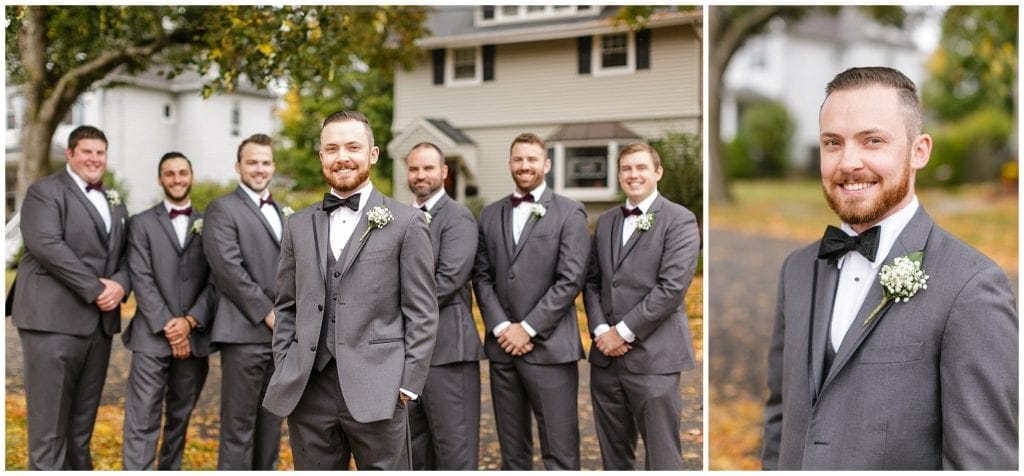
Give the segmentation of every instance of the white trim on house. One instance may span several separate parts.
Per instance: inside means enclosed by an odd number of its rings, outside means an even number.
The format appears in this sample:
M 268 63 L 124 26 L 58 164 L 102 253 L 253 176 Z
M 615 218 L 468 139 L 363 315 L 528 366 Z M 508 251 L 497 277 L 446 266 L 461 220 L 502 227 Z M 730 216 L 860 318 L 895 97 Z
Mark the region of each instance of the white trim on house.
M 598 201 L 613 200 L 617 199 L 618 185 L 615 163 L 619 147 L 619 141 L 615 139 L 597 139 L 593 140 L 554 142 L 548 145 L 554 152 L 552 157 L 553 187 L 556 192 L 579 201 Z M 605 167 L 605 187 L 570 187 L 566 185 L 567 175 L 565 168 L 568 164 L 566 157 L 566 148 L 597 147 L 606 146 Z
M 593 35 L 591 62 L 591 74 L 594 76 L 604 76 L 628 74 L 633 74 L 636 70 L 636 41 L 635 32 L 630 31 L 611 33 L 599 34 Z M 603 39 L 609 35 L 626 35 L 626 65 L 605 67 L 603 63 Z
M 493 18 L 483 18 L 483 12 L 484 6 L 477 6 L 474 10 L 474 25 L 481 26 L 504 24 L 553 19 L 554 18 L 565 18 L 595 16 L 600 14 L 600 7 L 595 5 L 559 5 L 557 9 L 555 5 L 535 5 L 493 5 L 494 9 Z M 517 7 L 517 12 L 511 16 L 505 12 L 505 7 Z
M 444 87 L 450 87 L 478 86 L 483 83 L 483 69 L 482 46 L 468 46 L 466 47 L 456 47 L 448 48 L 445 55 L 445 78 Z M 474 62 L 475 72 L 473 78 L 455 78 L 455 68 L 456 50 L 466 50 L 469 49 L 474 49 Z
M 458 156 L 462 158 L 462 165 L 467 175 L 474 178 L 477 174 L 478 162 L 478 155 L 477 146 L 470 144 L 463 144 L 457 143 L 449 136 L 430 123 L 425 117 L 420 117 L 404 128 L 401 133 L 394 137 L 387 146 L 389 155 L 404 164 L 408 148 L 415 144 L 405 144 L 413 134 L 417 133 L 421 129 L 436 139 L 435 143 L 444 151 L 446 156 Z M 402 151 L 400 147 L 407 149 Z

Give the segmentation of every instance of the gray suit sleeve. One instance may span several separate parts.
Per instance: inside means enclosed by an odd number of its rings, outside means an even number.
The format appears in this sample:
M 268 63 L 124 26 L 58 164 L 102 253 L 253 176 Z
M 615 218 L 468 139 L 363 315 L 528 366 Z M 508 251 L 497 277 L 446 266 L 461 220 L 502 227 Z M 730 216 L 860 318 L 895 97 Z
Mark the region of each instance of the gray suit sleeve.
M 461 212 L 453 216 L 442 231 L 440 239 L 440 250 L 437 268 L 434 274 L 436 285 L 438 307 L 442 308 L 446 305 L 463 289 L 472 272 L 477 247 L 476 224 L 471 214 L 467 211 L 457 209 Z
M 166 304 L 156 283 L 153 270 L 150 240 L 145 229 L 145 216 L 137 216 L 129 222 L 128 233 L 128 257 L 131 279 L 135 286 L 135 295 L 138 309 L 149 325 L 154 334 L 162 334 L 164 327 L 172 317 L 172 312 Z
M 400 253 L 401 310 L 404 322 L 405 359 L 401 388 L 421 395 L 425 384 L 433 351 L 439 317 L 434 279 L 433 258 L 429 233 L 425 218 L 421 213 L 416 213 L 405 231 Z
M 121 285 L 124 291 L 124 296 L 121 302 L 126 302 L 133 289 L 133 284 L 131 279 L 128 261 L 127 250 L 122 248 L 124 250 L 117 258 L 117 268 L 109 278 Z M 127 222 L 128 218 L 127 208 L 122 204 L 117 205 L 120 215 Z M 123 226 L 124 237 L 128 235 L 128 227 L 126 222 Z
M 275 319 L 272 342 L 272 347 L 275 365 L 279 369 L 295 338 L 296 332 L 296 285 L 295 276 L 296 268 L 291 227 L 292 220 L 287 220 L 284 225 L 276 284 L 277 293 L 274 305 Z
M 591 251 L 588 266 L 587 278 L 583 292 L 583 300 L 587 317 L 588 333 L 592 335 L 595 328 L 602 324 L 608 324 L 604 311 L 601 305 L 602 281 L 602 276 L 598 254 L 598 237 L 596 232 L 592 240 Z
M 203 289 L 197 297 L 195 301 L 188 311 L 188 315 L 190 315 L 197 321 L 197 329 L 201 331 L 206 330 L 212 320 L 216 304 L 216 289 L 207 276 L 207 282 Z
M 260 324 L 274 305 L 243 265 L 243 256 L 239 244 L 238 229 L 233 217 L 220 201 L 214 201 L 209 207 L 206 214 L 203 236 L 204 252 L 207 258 L 218 290 L 230 299 L 233 304 L 241 310 L 253 325 Z
M 633 333 L 640 339 L 645 339 L 653 332 L 681 306 L 695 272 L 697 260 L 700 250 L 700 236 L 695 217 L 691 212 L 672 217 L 669 228 L 665 233 L 663 251 L 657 284 L 640 303 L 624 315 L 622 319 Z
M 556 279 L 553 284 L 523 320 L 527 322 L 541 337 L 548 338 L 571 307 L 575 305 L 575 298 L 581 291 L 585 282 L 591 242 L 589 235 L 586 214 L 581 205 L 576 204 L 567 217 L 563 225 L 560 236 L 558 262 L 556 266 Z
M 473 268 L 473 288 L 481 314 L 485 324 L 486 333 L 490 333 L 493 328 L 502 322 L 510 320 L 506 314 L 498 298 L 495 280 L 495 266 L 490 261 L 487 244 L 487 225 L 491 220 L 486 215 L 481 214 L 476 256 Z M 496 226 L 500 229 L 500 223 Z
M 778 470 L 783 416 L 782 387 L 784 341 L 785 331 L 784 302 L 786 268 L 790 258 L 786 259 L 780 274 L 774 327 L 768 355 L 767 379 L 769 394 L 764 413 L 764 429 L 762 443 L 762 470 Z
M 970 470 L 1016 470 L 1018 466 L 1018 319 L 1012 289 L 1006 275 L 994 264 L 972 277 L 959 292 L 948 317 L 942 340 L 939 364 L 941 390 L 943 469 Z
M 39 186 L 30 187 L 22 205 L 20 225 L 26 248 L 47 272 L 77 294 L 83 301 L 92 303 L 104 289 L 104 285 L 99 281 L 100 276 L 96 275 L 88 266 L 81 261 L 65 241 L 62 225 L 62 206 L 56 198 L 44 196 Z

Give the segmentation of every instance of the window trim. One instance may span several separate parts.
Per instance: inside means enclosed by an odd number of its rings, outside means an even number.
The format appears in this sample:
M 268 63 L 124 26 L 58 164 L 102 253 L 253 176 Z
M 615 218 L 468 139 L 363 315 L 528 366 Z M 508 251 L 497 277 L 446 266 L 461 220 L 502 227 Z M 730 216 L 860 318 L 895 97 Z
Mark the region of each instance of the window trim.
M 637 54 L 636 56 L 636 36 L 634 31 L 621 32 L 593 35 L 591 58 L 591 74 L 594 76 L 608 76 L 630 74 L 636 73 Z M 603 37 L 613 35 L 619 35 L 626 34 L 626 66 L 604 67 L 602 59 L 602 41 Z
M 596 16 L 600 13 L 600 5 L 558 5 L 569 7 L 564 9 L 555 9 L 555 5 L 551 4 L 543 5 L 544 9 L 540 11 L 530 11 L 527 7 L 537 7 L 542 5 L 518 5 L 517 13 L 513 15 L 505 15 L 504 8 L 512 5 L 491 5 L 494 9 L 493 18 L 484 18 L 483 13 L 484 6 L 481 5 L 474 9 L 474 20 L 476 25 L 488 25 L 516 23 L 557 18 Z
M 620 145 L 628 143 L 628 139 L 594 139 L 590 140 L 563 141 L 548 143 L 554 151 L 552 162 L 553 181 L 552 186 L 555 191 L 570 198 L 581 201 L 609 201 L 616 200 L 619 192 L 617 167 L 617 156 Z M 607 182 L 605 187 L 598 188 L 594 187 L 566 187 L 566 173 L 565 169 L 567 162 L 565 153 L 567 148 L 590 147 L 597 147 L 606 145 L 607 149 L 606 165 L 607 175 Z
M 468 86 L 480 86 L 483 82 L 483 64 L 482 47 L 479 45 L 467 47 L 447 48 L 445 56 L 445 86 L 459 87 Z M 475 72 L 473 78 L 469 78 L 455 79 L 455 50 L 471 49 L 471 47 L 474 51 Z

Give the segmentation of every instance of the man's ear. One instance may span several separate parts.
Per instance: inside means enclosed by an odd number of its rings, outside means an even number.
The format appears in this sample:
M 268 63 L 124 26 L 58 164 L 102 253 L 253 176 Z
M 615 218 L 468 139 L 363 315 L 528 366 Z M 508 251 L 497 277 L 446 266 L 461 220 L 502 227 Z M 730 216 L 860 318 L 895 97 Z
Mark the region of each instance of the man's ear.
M 919 170 L 924 168 L 927 164 L 930 158 L 930 154 L 932 149 L 932 138 L 927 134 L 921 134 L 915 138 L 911 145 L 910 154 L 910 165 L 913 171 Z

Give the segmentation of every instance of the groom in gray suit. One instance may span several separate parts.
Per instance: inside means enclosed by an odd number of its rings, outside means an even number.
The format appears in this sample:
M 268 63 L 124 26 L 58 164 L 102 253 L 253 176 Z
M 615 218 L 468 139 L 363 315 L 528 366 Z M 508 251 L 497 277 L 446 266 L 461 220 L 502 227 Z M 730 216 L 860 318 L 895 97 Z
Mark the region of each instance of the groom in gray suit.
M 916 172 L 927 164 L 933 143 L 929 135 L 921 133 L 921 108 L 913 81 L 891 68 L 870 67 L 845 70 L 829 83 L 819 117 L 822 183 L 827 201 L 843 223 L 841 228 L 829 226 L 823 239 L 790 255 L 783 264 L 768 370 L 769 397 L 765 412 L 763 467 L 767 469 L 888 470 L 987 469 L 1012 470 L 1018 469 L 1018 320 L 1014 295 L 1008 278 L 996 264 L 936 225 L 918 202 L 914 189 Z
M 591 363 L 591 395 L 604 470 L 634 470 L 637 433 L 643 438 L 645 449 L 645 470 L 681 470 L 680 418 L 681 414 L 680 372 L 695 368 L 694 352 L 684 304 L 685 297 L 695 271 L 700 248 L 700 235 L 694 214 L 682 206 L 669 201 L 658 193 L 657 184 L 663 174 L 660 157 L 654 148 L 644 143 L 632 143 L 619 150 L 618 162 L 619 183 L 627 198 L 626 204 L 603 213 L 597 221 L 584 297 L 589 327 L 595 337 L 589 359 Z
M 275 169 L 270 136 L 254 134 L 242 142 L 238 149 L 236 167 L 241 182 L 235 191 L 213 201 L 207 208 L 203 237 L 203 248 L 218 295 L 217 306 L 210 336 L 220 350 L 222 377 L 218 469 L 247 470 L 272 470 L 276 468 L 280 442 L 281 419 L 261 408 L 260 404 L 273 370 L 271 341 L 275 318 L 272 306 L 275 293 L 275 279 L 284 219 L 279 204 L 273 200 L 269 187 Z
M 192 208 L 189 195 L 192 187 L 193 177 L 191 162 L 181 153 L 170 152 L 162 156 L 158 165 L 158 179 L 165 195 L 164 201 L 130 219 L 128 261 L 137 304 L 135 315 L 122 335 L 124 346 L 132 351 L 132 360 L 128 378 L 124 407 L 123 470 L 152 470 L 157 456 L 157 444 L 163 434 L 157 470 L 180 470 L 188 422 L 208 373 L 208 356 L 211 350 L 208 328 L 213 316 L 215 294 L 208 281 L 209 267 L 202 250 L 202 214 Z M 161 432 L 161 420 L 164 406 L 166 415 Z
M 430 238 L 424 213 L 380 194 L 369 180 L 371 165 L 377 163 L 379 151 L 374 145 L 371 127 L 364 114 L 341 110 L 325 118 L 322 128 L 320 156 L 323 174 L 332 191 L 322 201 L 295 214 L 287 221 L 278 274 L 275 308 L 278 318 L 273 344 L 276 367 L 263 403 L 266 409 L 287 419 L 296 469 L 348 469 L 349 456 L 354 456 L 358 469 L 409 470 L 407 402 L 423 393 L 433 349 L 438 316 Z
M 71 132 L 66 151 L 67 167 L 29 186 L 21 211 L 21 228 L 25 252 L 17 271 L 13 294 L 13 322 L 22 340 L 28 424 L 29 468 L 36 470 L 91 470 L 92 464 L 89 446 L 109 361 L 112 335 L 120 331 L 120 305 L 131 290 L 127 261 L 125 256 L 127 211 L 115 189 L 105 189 L 102 182 L 107 162 L 107 139 L 101 130 L 82 125 Z
M 471 310 L 471 294 L 469 282 L 477 246 L 477 226 L 472 214 L 466 207 L 448 197 L 443 187 L 448 171 L 443 153 L 435 144 L 424 142 L 413 147 L 406 157 L 408 185 L 416 197 L 413 205 L 427 216 L 433 253 L 439 312 L 438 331 L 430 369 L 422 398 L 410 404 L 410 425 L 412 434 L 413 470 L 477 470 L 480 409 L 480 361 L 484 355 Z
M 490 362 L 491 391 L 502 459 L 502 470 L 530 470 L 533 466 L 532 455 L 533 449 L 531 409 L 537 420 L 543 464 L 546 469 L 578 470 L 580 465 L 579 434 L 577 408 L 578 372 L 577 362 L 583 355 L 574 302 L 584 283 L 590 248 L 586 214 L 580 203 L 552 192 L 544 182 L 551 165 L 543 139 L 533 134 L 525 133 L 516 137 L 511 145 L 509 166 L 516 187 L 513 194 L 485 207 L 480 216 L 479 241 L 473 274 L 474 288 L 485 325 L 485 352 Z

